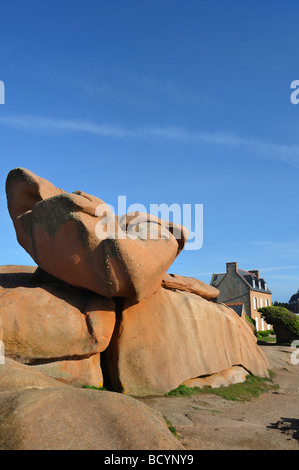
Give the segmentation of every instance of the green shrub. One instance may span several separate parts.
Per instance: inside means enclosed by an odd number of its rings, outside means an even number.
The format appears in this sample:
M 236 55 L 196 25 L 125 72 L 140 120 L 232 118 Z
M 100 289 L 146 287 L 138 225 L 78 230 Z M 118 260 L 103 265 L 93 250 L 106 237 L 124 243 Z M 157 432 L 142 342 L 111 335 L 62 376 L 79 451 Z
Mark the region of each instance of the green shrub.
M 275 326 L 280 326 L 284 328 L 289 331 L 289 332 L 294 338 L 299 337 L 299 318 L 287 309 L 282 307 L 274 306 L 270 306 L 268 307 L 264 307 L 257 310 L 262 314 L 262 316 L 268 324 L 272 324 L 275 331 Z

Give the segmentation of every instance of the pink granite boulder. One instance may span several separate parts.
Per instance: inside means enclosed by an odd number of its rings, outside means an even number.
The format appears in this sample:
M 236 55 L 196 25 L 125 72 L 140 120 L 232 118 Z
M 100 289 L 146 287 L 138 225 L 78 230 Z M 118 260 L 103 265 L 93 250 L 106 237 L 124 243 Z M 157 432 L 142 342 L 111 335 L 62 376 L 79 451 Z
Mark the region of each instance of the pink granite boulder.
M 115 305 L 112 299 L 108 299 L 86 290 L 77 289 L 58 280 L 39 283 L 30 270 L 15 266 L 0 268 L 0 319 L 2 339 L 5 349 L 5 356 L 39 369 L 48 375 L 67 383 L 75 385 L 90 385 L 99 387 L 103 385 L 103 376 L 101 368 L 100 355 L 108 346 L 115 327 Z
M 159 395 L 166 393 L 191 379 L 222 373 L 235 366 L 240 366 L 251 374 L 268 377 L 268 362 L 258 345 L 250 327 L 231 308 L 204 299 L 197 294 L 160 288 L 160 290 L 144 301 L 137 303 L 130 300 L 125 300 L 122 311 L 117 318 L 115 330 L 108 347 L 103 354 L 103 358 L 113 390 L 120 391 L 134 396 Z
M 9 213 L 13 221 L 19 243 L 31 256 L 37 265 L 48 273 L 71 285 L 88 289 L 108 298 L 120 296 L 137 300 L 141 300 L 148 297 L 159 289 L 163 276 L 184 246 L 188 235 L 184 228 L 153 217 L 147 214 L 137 213 L 116 217 L 108 206 L 100 199 L 80 191 L 69 193 L 57 188 L 46 180 L 25 169 L 17 168 L 9 173 L 6 183 L 6 189 Z

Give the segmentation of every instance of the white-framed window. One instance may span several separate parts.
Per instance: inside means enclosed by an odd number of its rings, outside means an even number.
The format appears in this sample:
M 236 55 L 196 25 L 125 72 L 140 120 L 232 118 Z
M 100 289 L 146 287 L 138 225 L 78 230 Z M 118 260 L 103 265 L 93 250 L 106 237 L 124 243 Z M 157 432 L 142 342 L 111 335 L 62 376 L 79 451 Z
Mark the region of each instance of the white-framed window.
M 253 297 L 253 308 L 256 309 L 257 309 L 256 299 L 257 298 Z
M 252 284 L 254 289 L 256 286 L 255 279 L 252 279 Z
M 261 297 L 260 302 L 260 306 L 262 309 L 263 305 L 263 300 Z

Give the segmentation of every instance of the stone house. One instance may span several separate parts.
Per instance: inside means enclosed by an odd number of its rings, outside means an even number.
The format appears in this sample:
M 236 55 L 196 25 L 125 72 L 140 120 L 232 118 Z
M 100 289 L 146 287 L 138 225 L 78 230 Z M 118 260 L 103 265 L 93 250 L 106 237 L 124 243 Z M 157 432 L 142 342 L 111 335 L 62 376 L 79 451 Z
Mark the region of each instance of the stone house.
M 220 291 L 217 301 L 232 306 L 232 304 L 243 304 L 245 315 L 255 320 L 257 330 L 262 331 L 273 328 L 267 324 L 258 311 L 259 308 L 272 305 L 272 301 L 271 297 L 272 293 L 269 289 L 264 279 L 260 278 L 259 271 L 255 270 L 246 271 L 238 268 L 238 262 L 230 262 L 226 264 L 226 273 L 218 274 L 213 274 L 210 284 L 215 287 Z

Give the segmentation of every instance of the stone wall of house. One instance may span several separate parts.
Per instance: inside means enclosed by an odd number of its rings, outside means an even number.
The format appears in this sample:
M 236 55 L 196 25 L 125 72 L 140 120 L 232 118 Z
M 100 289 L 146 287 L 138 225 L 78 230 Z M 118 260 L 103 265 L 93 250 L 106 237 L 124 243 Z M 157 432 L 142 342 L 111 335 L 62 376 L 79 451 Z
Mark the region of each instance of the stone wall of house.
M 220 293 L 217 300 L 222 303 L 243 303 L 246 315 L 250 316 L 251 309 L 250 300 L 250 289 L 242 279 L 236 271 L 236 263 L 227 263 L 227 272 L 225 276 L 222 280 L 217 287 L 219 289 Z

